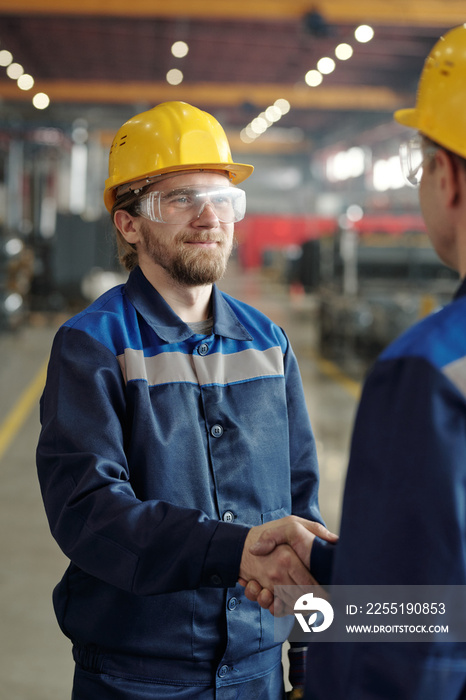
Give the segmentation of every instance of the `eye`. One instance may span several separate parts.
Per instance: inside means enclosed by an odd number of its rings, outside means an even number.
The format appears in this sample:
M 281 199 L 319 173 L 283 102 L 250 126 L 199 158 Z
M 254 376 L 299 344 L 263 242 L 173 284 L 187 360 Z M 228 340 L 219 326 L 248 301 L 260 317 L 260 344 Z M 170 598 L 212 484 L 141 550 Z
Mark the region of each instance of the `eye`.
M 177 193 L 166 196 L 164 203 L 169 206 L 180 207 L 187 207 L 193 205 L 193 196 L 187 193 Z
M 231 198 L 229 195 L 225 194 L 217 194 L 219 195 L 215 195 L 212 199 L 213 203 L 218 206 L 224 206 L 231 205 Z

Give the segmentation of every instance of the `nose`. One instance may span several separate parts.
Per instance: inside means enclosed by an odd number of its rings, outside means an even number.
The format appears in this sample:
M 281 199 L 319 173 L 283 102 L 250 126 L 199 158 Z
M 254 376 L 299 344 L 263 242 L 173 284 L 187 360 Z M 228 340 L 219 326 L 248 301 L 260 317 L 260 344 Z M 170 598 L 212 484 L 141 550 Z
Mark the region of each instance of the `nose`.
M 207 200 L 202 205 L 200 209 L 197 217 L 193 223 L 208 227 L 214 227 L 219 223 L 219 219 L 212 203 Z

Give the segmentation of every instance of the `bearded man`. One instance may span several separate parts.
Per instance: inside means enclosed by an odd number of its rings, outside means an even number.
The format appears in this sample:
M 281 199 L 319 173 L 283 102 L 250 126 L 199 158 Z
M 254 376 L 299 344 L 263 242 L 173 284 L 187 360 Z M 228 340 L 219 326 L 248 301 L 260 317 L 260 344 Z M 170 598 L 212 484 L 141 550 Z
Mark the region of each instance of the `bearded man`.
M 233 246 L 234 224 L 245 216 L 245 192 L 236 186 L 253 172 L 252 166 L 233 162 L 224 130 L 212 116 L 185 103 L 169 101 L 125 122 L 113 140 L 104 199 L 116 227 L 121 261 L 130 273 L 127 283 L 109 291 L 57 331 L 41 406 L 42 429 L 37 455 L 40 483 L 52 533 L 71 563 L 53 595 L 60 628 L 72 641 L 76 665 L 73 700 L 192 698 L 198 700 L 282 700 L 281 638 L 275 640 L 272 615 L 244 597 L 243 584 L 253 579 L 265 587 L 313 583 L 313 579 L 290 545 L 279 546 L 267 557 L 254 557 L 250 550 L 268 523 L 298 522 L 317 535 L 328 537 L 317 506 L 318 472 L 314 440 L 305 405 L 297 363 L 285 333 L 261 313 L 221 292 L 214 283 L 222 277 Z

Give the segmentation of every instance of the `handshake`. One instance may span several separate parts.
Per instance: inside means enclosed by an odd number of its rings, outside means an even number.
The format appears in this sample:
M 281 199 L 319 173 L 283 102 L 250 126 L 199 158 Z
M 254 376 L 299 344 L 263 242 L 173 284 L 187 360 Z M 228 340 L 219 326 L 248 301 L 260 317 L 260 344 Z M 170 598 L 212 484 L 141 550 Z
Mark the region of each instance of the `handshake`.
M 274 598 L 273 592 L 274 586 L 306 586 L 318 584 L 309 571 L 312 546 L 316 537 L 335 544 L 338 540 L 338 536 L 332 533 L 319 523 L 291 515 L 275 521 L 251 528 L 245 540 L 239 574 L 239 583 L 245 587 L 245 595 L 249 600 L 258 602 L 261 607 L 269 610 L 275 617 L 288 614 L 286 602 Z

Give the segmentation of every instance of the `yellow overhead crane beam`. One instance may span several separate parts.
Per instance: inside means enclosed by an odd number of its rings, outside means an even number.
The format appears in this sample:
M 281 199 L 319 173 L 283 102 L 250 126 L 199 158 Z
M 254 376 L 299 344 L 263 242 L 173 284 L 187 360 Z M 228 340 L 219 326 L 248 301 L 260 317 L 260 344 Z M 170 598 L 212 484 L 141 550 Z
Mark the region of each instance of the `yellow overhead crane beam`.
M 171 86 L 164 82 L 118 82 L 116 90 L 114 82 L 86 81 L 46 81 L 42 80 L 35 83 L 34 92 L 44 91 L 53 102 L 134 104 L 141 103 L 155 104 L 168 100 L 179 100 L 207 105 L 211 104 L 227 106 L 240 105 L 246 102 L 267 106 L 279 98 L 286 98 L 293 108 L 321 110 L 371 110 L 390 111 L 414 101 L 414 95 L 400 94 L 386 87 L 364 86 L 338 86 L 332 87 L 320 86 L 315 90 L 305 85 L 291 86 L 289 84 L 201 83 Z M 31 97 L 30 91 L 20 91 L 12 80 L 0 80 L 0 98 L 19 101 L 29 101 Z
M 281 21 L 293 20 L 306 14 L 315 9 L 330 23 L 365 23 L 419 26 L 452 26 L 463 23 L 466 18 L 463 0 L 389 0 L 273 0 L 68 0 L 0 0 L 0 14 L 84 15 L 148 17 L 187 17 L 195 19 L 231 19 Z

